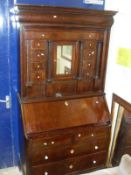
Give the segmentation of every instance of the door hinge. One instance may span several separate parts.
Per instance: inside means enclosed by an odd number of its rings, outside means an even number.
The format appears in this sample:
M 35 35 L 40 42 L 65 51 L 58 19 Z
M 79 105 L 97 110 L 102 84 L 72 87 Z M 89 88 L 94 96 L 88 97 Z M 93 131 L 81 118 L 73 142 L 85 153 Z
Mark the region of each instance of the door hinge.
M 10 109 L 11 107 L 11 97 L 8 95 L 6 95 L 5 98 L 5 100 L 0 99 L 0 103 L 5 103 L 6 105 L 6 109 Z

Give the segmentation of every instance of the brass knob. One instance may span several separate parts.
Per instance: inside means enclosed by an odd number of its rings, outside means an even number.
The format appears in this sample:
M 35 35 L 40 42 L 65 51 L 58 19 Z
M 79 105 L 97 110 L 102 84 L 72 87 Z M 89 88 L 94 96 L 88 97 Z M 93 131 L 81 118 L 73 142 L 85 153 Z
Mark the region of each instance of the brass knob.
M 99 147 L 97 146 L 95 146 L 95 150 L 98 150 Z
M 48 160 L 48 156 L 46 154 L 44 157 L 45 160 Z
M 74 154 L 75 152 L 74 148 L 73 150 L 72 148 L 70 151 L 71 154 Z
M 46 54 L 42 53 L 41 52 L 41 56 L 44 56 Z
M 93 35 L 89 34 L 89 38 L 93 37 L 91 36 Z
M 46 146 L 48 145 L 47 142 L 44 142 L 43 145 Z
M 91 65 L 89 62 L 88 66 L 90 67 Z
M 69 164 L 69 169 L 73 169 L 74 166 L 71 164 L 70 166 Z
M 48 172 L 44 172 L 44 175 L 48 175 Z
M 89 46 L 91 47 L 92 45 L 90 42 Z
M 40 57 L 40 54 L 37 54 L 37 57 Z
M 93 164 L 96 164 L 96 160 L 93 160 Z

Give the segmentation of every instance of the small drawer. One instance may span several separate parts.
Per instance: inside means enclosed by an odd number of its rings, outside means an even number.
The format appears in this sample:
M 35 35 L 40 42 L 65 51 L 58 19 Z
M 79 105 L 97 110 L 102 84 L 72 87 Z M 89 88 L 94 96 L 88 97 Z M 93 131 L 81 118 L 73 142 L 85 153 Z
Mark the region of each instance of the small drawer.
M 31 53 L 31 61 L 38 62 L 36 61 L 40 62 L 41 61 L 42 62 L 46 60 L 47 60 L 47 56 L 46 51 L 40 50 L 32 50 Z
M 34 72 L 35 71 L 44 70 L 45 68 L 44 64 L 40 62 L 36 62 L 38 63 L 32 63 L 32 71 Z
M 105 152 L 101 152 L 99 153 L 98 153 L 90 155 L 86 155 L 74 158 L 63 160 L 65 161 L 61 161 L 48 164 L 43 164 L 36 166 L 32 166 L 31 170 L 31 174 L 36 175 L 60 175 L 69 174 L 75 172 L 77 172 L 90 169 L 97 168 L 101 166 L 105 166 L 106 160 L 106 156 L 107 156 Z
M 32 82 L 35 83 L 41 82 L 45 80 L 45 75 L 46 77 L 45 72 L 46 71 L 40 70 L 39 69 L 37 70 L 33 72 L 32 71 L 31 78 Z
M 72 95 L 76 94 L 76 83 L 78 83 L 74 80 L 75 81 L 64 81 L 58 82 L 48 83 L 47 86 L 46 92 L 47 96 L 51 96 L 60 97 Z
M 93 136 L 98 137 L 106 137 L 110 138 L 111 126 L 104 126 L 100 127 L 94 127 L 92 131 L 92 137 L 95 137 Z
M 47 48 L 47 41 L 41 40 L 33 40 L 31 43 L 32 50 L 33 49 L 39 49 L 46 50 Z
M 29 148 L 30 150 L 35 149 L 42 150 L 46 148 L 51 148 L 57 146 L 61 145 L 60 146 L 64 145 L 64 146 L 72 143 L 72 136 L 70 135 L 62 135 L 64 136 L 59 136 L 48 138 L 35 139 L 30 141 L 29 144 Z

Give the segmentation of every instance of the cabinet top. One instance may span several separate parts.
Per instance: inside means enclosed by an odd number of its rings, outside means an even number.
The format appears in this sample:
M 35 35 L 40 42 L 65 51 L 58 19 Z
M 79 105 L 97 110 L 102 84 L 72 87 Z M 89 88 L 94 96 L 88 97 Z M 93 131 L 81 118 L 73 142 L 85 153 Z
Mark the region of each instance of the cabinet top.
M 78 8 L 57 7 L 53 6 L 39 6 L 23 5 L 19 5 L 15 7 L 15 12 L 18 17 L 17 20 L 20 22 L 46 22 L 61 23 L 80 24 L 89 25 L 96 24 L 104 26 L 111 26 L 113 22 L 113 17 L 116 13 L 116 11 L 95 10 L 94 10 Z

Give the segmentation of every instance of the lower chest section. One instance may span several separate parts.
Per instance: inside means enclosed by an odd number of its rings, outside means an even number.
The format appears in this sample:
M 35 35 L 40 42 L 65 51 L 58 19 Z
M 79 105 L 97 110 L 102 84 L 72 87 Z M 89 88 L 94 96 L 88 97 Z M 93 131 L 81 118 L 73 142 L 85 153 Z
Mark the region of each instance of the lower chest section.
M 28 174 L 39 175 L 54 175 L 75 174 L 84 171 L 105 166 L 106 162 L 110 135 L 110 126 L 85 126 L 83 127 L 77 127 L 73 129 L 68 129 L 62 130 L 58 132 L 52 132 L 51 134 L 47 133 L 47 135 L 37 138 L 29 139 L 26 143 L 26 161 Z

